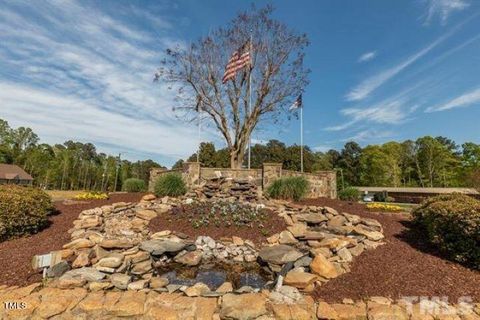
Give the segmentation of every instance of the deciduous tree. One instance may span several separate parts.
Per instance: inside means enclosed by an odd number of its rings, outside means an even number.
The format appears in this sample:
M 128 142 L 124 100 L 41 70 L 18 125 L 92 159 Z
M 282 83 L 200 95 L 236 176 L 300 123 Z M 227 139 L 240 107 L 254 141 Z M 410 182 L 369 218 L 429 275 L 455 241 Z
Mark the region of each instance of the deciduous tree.
M 188 121 L 195 121 L 200 115 L 199 110 L 218 129 L 225 141 L 229 152 L 231 168 L 241 167 L 251 133 L 262 120 L 281 120 L 291 104 L 302 91 L 308 83 L 307 75 L 309 71 L 304 65 L 304 51 L 309 42 L 305 34 L 300 34 L 287 27 L 284 23 L 272 18 L 273 9 L 269 6 L 261 9 L 252 8 L 250 11 L 241 13 L 225 26 L 212 31 L 206 36 L 184 48 L 177 46 L 166 51 L 167 57 L 162 63 L 156 75 L 157 79 L 169 84 L 170 88 L 176 91 L 176 110 L 179 117 Z M 239 71 L 234 79 L 222 84 L 225 67 L 233 52 L 245 45 L 251 40 L 251 66 Z M 250 92 L 253 100 L 249 107 Z

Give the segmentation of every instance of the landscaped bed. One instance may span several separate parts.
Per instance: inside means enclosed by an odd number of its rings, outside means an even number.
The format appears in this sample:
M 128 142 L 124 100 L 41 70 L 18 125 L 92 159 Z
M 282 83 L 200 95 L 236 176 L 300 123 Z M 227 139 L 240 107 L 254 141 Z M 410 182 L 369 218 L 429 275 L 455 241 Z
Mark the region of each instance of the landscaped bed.
M 401 214 L 380 214 L 369 212 L 364 205 L 329 199 L 305 200 L 301 203 L 319 206 L 330 206 L 340 211 L 378 220 L 383 226 L 386 244 L 374 250 L 370 250 L 355 258 L 351 266 L 351 272 L 342 275 L 324 284 L 315 291 L 315 297 L 331 301 L 340 301 L 346 298 L 359 299 L 369 296 L 383 296 L 397 298 L 404 296 L 444 296 L 455 302 L 460 296 L 469 296 L 475 301 L 480 301 L 480 272 L 469 269 L 458 264 L 442 258 L 436 250 L 426 243 L 422 235 L 409 232 L 409 217 Z M 30 261 L 33 255 L 45 253 L 59 249 L 71 239 L 67 231 L 82 210 L 120 201 L 139 201 L 140 194 L 113 195 L 109 200 L 93 201 L 84 204 L 66 205 L 59 203 L 54 204 L 61 214 L 51 217 L 52 224 L 48 228 L 33 236 L 7 241 L 0 244 L 0 284 L 23 285 L 39 281 L 42 276 L 31 269 Z M 162 230 L 169 229 L 188 234 L 190 229 L 192 239 L 195 235 L 209 235 L 214 238 L 234 235 L 231 231 L 221 234 L 218 227 L 213 226 L 194 228 L 189 220 L 185 220 L 183 227 L 178 221 L 165 219 L 161 225 Z M 155 218 L 151 223 L 152 227 L 158 219 L 159 224 L 162 218 Z M 249 236 L 238 233 L 243 238 L 249 240 Z M 214 234 L 214 230 L 219 231 L 218 235 Z
M 265 242 L 267 237 L 286 229 L 285 220 L 270 210 L 259 207 L 258 209 L 236 203 L 231 203 L 223 201 L 216 202 L 218 203 L 206 202 L 201 203 L 196 202 L 179 206 L 174 208 L 168 212 L 158 216 L 150 221 L 149 228 L 152 233 L 164 230 L 173 230 L 178 233 L 182 233 L 193 239 L 199 236 L 207 235 L 215 239 L 236 236 L 241 238 L 250 240 L 257 244 Z

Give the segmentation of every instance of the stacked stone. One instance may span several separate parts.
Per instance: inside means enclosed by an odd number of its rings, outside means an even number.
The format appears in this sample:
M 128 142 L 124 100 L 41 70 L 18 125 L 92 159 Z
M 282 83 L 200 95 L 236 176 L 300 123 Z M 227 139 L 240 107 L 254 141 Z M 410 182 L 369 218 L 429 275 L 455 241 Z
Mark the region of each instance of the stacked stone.
M 188 296 L 216 296 L 231 292 L 242 293 L 258 291 L 257 289 L 243 287 L 234 291 L 231 283 L 225 283 L 213 293 L 203 282 L 187 286 L 170 284 L 168 279 L 156 275 L 156 268 L 168 269 L 170 264 L 179 263 L 188 266 L 196 266 L 203 262 L 220 261 L 235 263 L 259 261 L 267 271 L 276 277 L 276 283 L 271 283 L 269 288 L 274 289 L 270 298 L 280 302 L 291 303 L 298 300 L 299 291 L 310 292 L 317 286 L 350 270 L 349 266 L 354 256 L 358 256 L 364 251 L 381 245 L 383 237 L 381 225 L 375 220 L 363 218 L 326 207 L 299 206 L 277 201 L 264 201 L 261 205 L 277 213 L 286 220 L 287 229 L 268 238 L 268 243 L 259 249 L 250 241 L 237 237 L 215 240 L 207 236 L 200 236 L 194 241 L 188 241 L 184 235 L 167 230 L 150 234 L 147 227 L 150 220 L 181 203 L 192 203 L 191 198 L 167 198 L 157 199 L 152 195 L 146 195 L 139 204 L 119 203 L 83 211 L 70 231 L 73 240 L 64 246 L 62 255 L 65 260 L 49 269 L 48 275 L 57 279 L 51 284 L 60 288 L 86 287 L 93 291 L 111 289 L 168 292 L 181 291 Z
M 190 287 L 177 285 L 170 285 L 168 279 L 156 276 L 155 268 L 165 267 L 174 262 L 189 266 L 195 266 L 203 262 L 214 260 L 240 262 L 254 262 L 258 255 L 253 242 L 236 237 L 228 238 L 216 241 L 209 237 L 198 237 L 195 242 L 185 240 L 182 235 L 175 235 L 170 229 L 150 234 L 147 227 L 149 221 L 158 215 L 169 210 L 181 201 L 188 202 L 192 199 L 176 199 L 166 197 L 157 201 L 153 195 L 146 195 L 139 204 L 119 203 L 83 211 L 79 216 L 70 232 L 72 236 L 72 241 L 63 246 L 62 256 L 65 260 L 49 269 L 48 276 L 57 279 L 51 284 L 60 288 L 87 287 L 91 290 L 111 289 L 124 290 L 151 290 L 172 292 L 178 290 L 184 291 L 188 295 L 194 295 L 198 292 L 211 294 L 204 284 L 198 283 Z M 232 291 L 224 288 L 232 285 L 227 284 L 220 289 L 221 294 Z
M 276 210 L 283 216 L 288 226 L 286 230 L 267 238 L 270 245 L 260 250 L 259 256 L 267 268 L 278 275 L 277 286 L 280 287 L 282 283 L 293 286 L 307 292 L 313 291 L 314 287 L 340 275 L 350 271 L 350 264 L 355 256 L 360 255 L 364 250 L 373 249 L 382 244 L 381 240 L 384 238 L 382 227 L 378 221 L 349 214 L 344 212 L 340 213 L 330 207 L 298 206 L 283 203 L 273 202 L 270 209 Z
M 442 299 L 429 299 L 423 296 L 413 301 L 408 297 L 394 301 L 385 297 L 373 297 L 363 300 L 344 299 L 341 303 L 329 303 L 322 301 L 316 301 L 310 296 L 299 296 L 298 292 L 285 290 L 281 292 L 290 296 L 294 301 L 290 303 L 279 300 L 275 292 L 268 294 L 267 292 L 240 294 L 227 293 L 221 297 L 189 297 L 176 292 L 175 294 L 139 291 L 128 291 L 122 292 L 108 291 L 88 292 L 85 288 L 65 289 L 43 287 L 39 282 L 25 287 L 12 287 L 0 286 L 0 303 L 5 304 L 20 300 L 25 304 L 23 308 L 0 308 L 0 319 L 115 319 L 119 318 L 138 319 L 228 319 L 233 320 L 256 319 L 309 319 L 329 320 L 340 319 L 393 319 L 397 320 L 420 319 L 430 320 L 441 319 L 476 320 L 480 319 L 480 303 L 461 302 L 457 303 L 448 303 Z
M 235 179 L 217 178 L 209 180 L 201 187 L 197 191 L 200 195 L 208 199 L 227 199 L 243 201 L 254 201 L 259 200 L 257 187 L 255 183 L 248 180 L 242 179 Z

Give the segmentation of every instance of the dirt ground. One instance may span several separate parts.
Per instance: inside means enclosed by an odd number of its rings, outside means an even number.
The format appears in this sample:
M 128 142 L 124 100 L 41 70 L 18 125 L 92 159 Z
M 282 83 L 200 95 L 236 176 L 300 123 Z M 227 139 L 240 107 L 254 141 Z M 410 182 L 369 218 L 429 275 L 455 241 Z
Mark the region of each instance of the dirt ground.
M 361 204 L 329 199 L 302 200 L 302 203 L 333 207 L 335 209 L 365 217 L 376 219 L 383 225 L 386 244 L 374 250 L 368 251 L 355 258 L 351 267 L 351 272 L 334 279 L 320 287 L 315 293 L 316 297 L 331 301 L 340 301 L 344 298 L 360 299 L 364 297 L 377 296 L 384 296 L 394 298 L 400 298 L 406 296 L 434 296 L 447 297 L 451 303 L 463 296 L 469 296 L 475 301 L 480 301 L 480 271 L 473 270 L 446 259 L 433 247 L 429 245 L 424 236 L 413 228 L 410 223 L 410 216 L 405 214 L 375 213 L 370 212 Z

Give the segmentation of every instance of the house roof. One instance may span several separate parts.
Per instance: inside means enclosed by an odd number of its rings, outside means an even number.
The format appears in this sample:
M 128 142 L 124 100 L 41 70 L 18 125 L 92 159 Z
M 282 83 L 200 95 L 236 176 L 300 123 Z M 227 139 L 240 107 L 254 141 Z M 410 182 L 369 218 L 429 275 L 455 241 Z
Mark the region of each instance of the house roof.
M 5 164 L 0 164 L 0 179 L 13 180 L 33 180 L 32 176 L 30 175 L 21 168 L 15 165 Z

